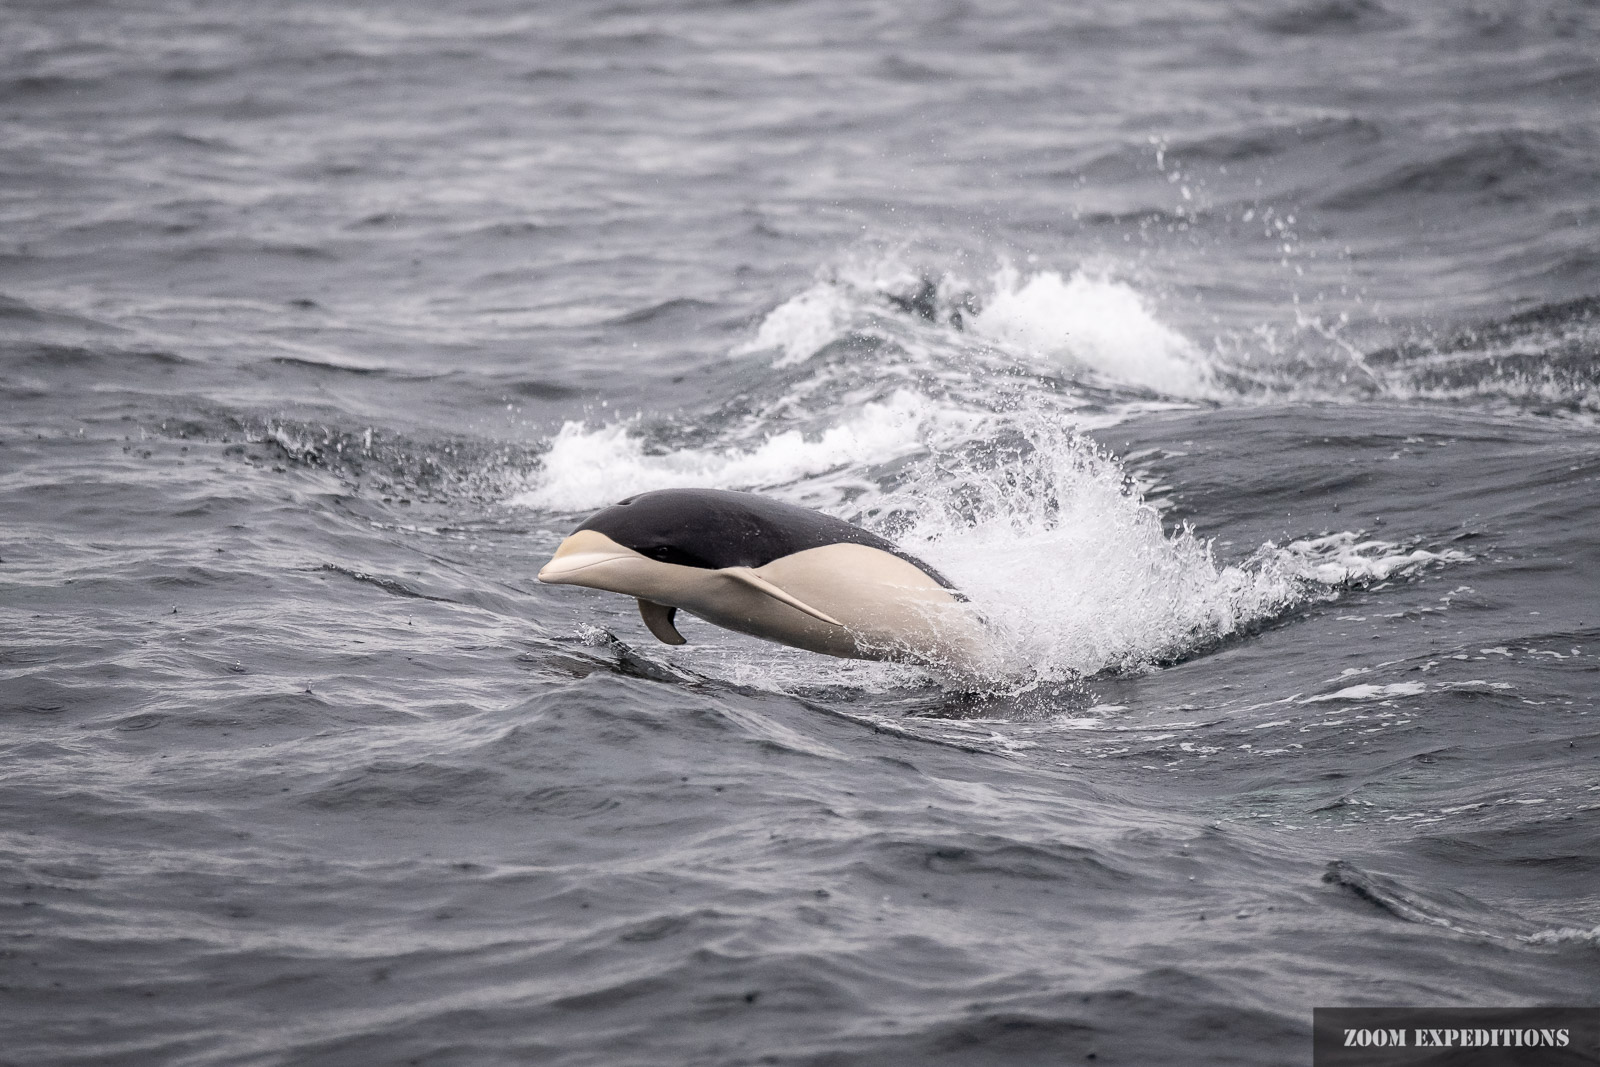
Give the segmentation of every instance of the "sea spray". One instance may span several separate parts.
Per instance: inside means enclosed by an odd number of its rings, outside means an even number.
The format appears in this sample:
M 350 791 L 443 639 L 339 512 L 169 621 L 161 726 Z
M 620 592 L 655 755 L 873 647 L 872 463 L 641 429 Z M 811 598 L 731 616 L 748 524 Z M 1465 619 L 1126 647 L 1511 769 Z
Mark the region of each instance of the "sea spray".
M 1109 671 L 1135 670 L 1181 658 L 1260 620 L 1274 616 L 1307 597 L 1307 580 L 1270 553 L 1233 565 L 1218 564 L 1211 545 L 1186 526 L 1167 531 L 1157 510 L 1144 500 L 1119 463 L 1090 440 L 1034 411 L 1014 413 L 1007 432 L 984 449 L 930 460 L 903 488 L 879 500 L 876 509 L 898 528 L 899 541 L 944 569 L 989 616 L 1009 674 L 1057 680 Z

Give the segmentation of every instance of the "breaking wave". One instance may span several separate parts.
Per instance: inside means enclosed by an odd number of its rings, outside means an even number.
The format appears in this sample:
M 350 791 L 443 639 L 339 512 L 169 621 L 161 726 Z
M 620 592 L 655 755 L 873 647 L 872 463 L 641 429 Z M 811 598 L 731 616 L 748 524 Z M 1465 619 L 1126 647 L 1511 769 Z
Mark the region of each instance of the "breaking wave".
M 1025 355 L 1040 355 L 1092 370 L 1111 381 L 1148 389 L 1168 396 L 1197 397 L 1210 394 L 1206 360 L 1193 343 L 1155 317 L 1144 298 L 1129 285 L 1112 279 L 1075 272 L 1066 278 L 1050 269 L 1025 277 L 1012 267 L 1005 267 L 994 276 L 991 296 L 972 319 L 973 332 Z
M 953 444 L 982 418 L 902 389 L 881 402 L 864 402 L 853 415 L 813 435 L 794 428 L 772 432 L 749 444 L 729 443 L 702 448 L 663 449 L 652 444 L 633 422 L 619 422 L 592 429 L 571 420 L 551 439 L 550 448 L 530 487 L 511 498 L 512 505 L 570 513 L 600 507 L 632 493 L 667 488 L 779 489 L 809 479 L 815 483 L 800 490 L 802 499 L 837 502 L 850 491 L 866 488 L 861 469 L 943 443 Z
M 739 359 L 769 354 L 776 369 L 802 367 L 847 340 L 870 340 L 895 358 L 873 368 L 883 374 L 960 380 L 1019 373 L 1066 377 L 1075 392 L 1109 389 L 1123 405 L 1152 394 L 1171 402 L 1349 401 L 1384 396 L 1402 400 L 1592 416 L 1600 411 L 1600 379 L 1595 376 L 1600 298 L 1588 297 L 1537 308 L 1448 333 L 1404 329 L 1397 342 L 1364 352 L 1345 338 L 1345 316 L 1326 322 L 1297 304 L 1292 325 L 1263 323 L 1254 328 L 1222 330 L 1202 344 L 1162 318 L 1150 294 L 1110 271 L 1085 268 L 1024 271 L 1006 262 L 977 282 L 951 270 L 916 269 L 896 254 L 852 258 L 825 269 L 810 286 L 775 307 L 759 321 L 750 340 L 732 349 Z
M 994 356 L 1087 374 L 1104 382 L 1181 398 L 1206 397 L 1213 393 L 1207 358 L 1195 344 L 1159 319 L 1147 298 L 1127 282 L 1080 269 L 1066 274 L 1049 269 L 1026 274 L 1006 263 L 979 285 L 947 271 L 935 278 L 891 256 L 849 263 L 832 271 L 764 316 L 751 340 L 733 349 L 736 357 L 774 352 L 777 367 L 799 365 L 850 334 L 890 329 L 885 318 L 921 320 L 943 334 L 923 339 L 924 344 L 954 344 L 969 361 Z

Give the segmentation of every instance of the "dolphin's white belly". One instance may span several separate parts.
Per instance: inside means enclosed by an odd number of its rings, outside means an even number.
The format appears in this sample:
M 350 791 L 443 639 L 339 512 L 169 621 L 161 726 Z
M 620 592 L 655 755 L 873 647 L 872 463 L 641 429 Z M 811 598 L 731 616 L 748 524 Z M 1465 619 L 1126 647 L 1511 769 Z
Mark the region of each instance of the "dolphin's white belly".
M 754 569 L 754 573 L 805 604 L 840 622 L 835 626 L 712 570 L 676 605 L 717 625 L 810 650 L 850 658 L 901 659 L 957 665 L 970 661 L 982 638 L 981 626 L 973 610 L 915 566 L 894 555 L 869 546 L 842 542 L 794 553 Z

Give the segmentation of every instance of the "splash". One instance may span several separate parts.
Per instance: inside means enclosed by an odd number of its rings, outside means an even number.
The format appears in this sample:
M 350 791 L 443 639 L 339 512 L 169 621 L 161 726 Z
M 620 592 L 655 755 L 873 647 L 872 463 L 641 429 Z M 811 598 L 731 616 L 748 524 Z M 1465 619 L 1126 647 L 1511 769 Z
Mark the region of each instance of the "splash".
M 883 497 L 875 508 L 889 534 L 949 575 L 990 619 L 995 645 L 992 681 L 1001 687 L 1111 672 L 1131 672 L 1181 660 L 1306 604 L 1335 596 L 1343 588 L 1392 576 L 1449 558 L 1346 532 L 1284 545 L 1266 544 L 1240 563 L 1219 563 L 1212 545 L 1186 526 L 1168 530 L 1115 458 L 1040 413 L 1018 413 L 1012 437 L 985 453 L 932 459 L 904 490 Z
M 1219 566 L 1209 544 L 1186 528 L 1166 532 L 1156 509 L 1144 501 L 1117 462 L 1084 439 L 1035 416 L 1018 419 L 1024 436 L 983 455 L 929 465 L 916 486 L 882 501 L 883 513 L 898 517 L 900 542 L 945 571 L 989 618 L 997 647 L 997 678 L 1060 680 L 1107 671 L 1129 671 L 1172 660 L 1299 603 L 1306 591 L 1302 579 L 1279 561 L 1263 557 L 1243 566 Z
M 1197 397 L 1209 394 L 1204 358 L 1193 343 L 1155 318 L 1141 295 L 1127 284 L 1104 277 L 1092 277 L 1077 271 L 1067 278 L 1049 269 L 1025 278 L 1012 267 L 1004 267 L 993 278 L 993 291 L 971 323 L 975 334 L 1023 352 L 1089 368 L 1113 382 L 1134 385 L 1172 396 Z

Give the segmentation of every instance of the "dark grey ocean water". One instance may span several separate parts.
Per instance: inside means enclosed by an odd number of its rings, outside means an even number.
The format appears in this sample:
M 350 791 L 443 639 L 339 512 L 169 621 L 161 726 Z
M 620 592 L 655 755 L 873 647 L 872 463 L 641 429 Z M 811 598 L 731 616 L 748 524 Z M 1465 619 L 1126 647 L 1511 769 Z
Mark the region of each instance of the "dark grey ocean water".
M 1069 5 L 932 3 L 368 4 L 2 0 L 0 50 L 0 1062 L 17 1064 L 910 1065 L 1308 1063 L 1313 1006 L 1595 1004 L 1600 972 L 1600 8 L 1591 3 L 1333 0 Z M 534 581 L 550 550 L 590 511 L 636 491 L 683 484 L 758 490 L 890 534 L 961 584 L 996 624 L 997 675 L 975 693 L 910 668 L 827 660 L 685 622 L 686 648 L 656 645 L 625 598 Z

